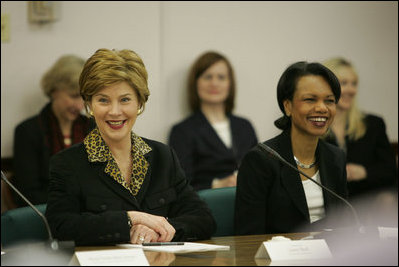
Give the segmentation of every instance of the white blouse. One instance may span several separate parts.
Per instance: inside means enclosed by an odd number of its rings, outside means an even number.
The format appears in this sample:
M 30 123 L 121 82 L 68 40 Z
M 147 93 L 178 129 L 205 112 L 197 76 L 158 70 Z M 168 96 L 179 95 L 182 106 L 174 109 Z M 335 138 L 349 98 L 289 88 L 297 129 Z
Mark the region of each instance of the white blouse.
M 310 219 L 311 223 L 312 223 L 321 219 L 325 217 L 324 201 L 323 197 L 322 188 L 310 180 L 304 180 L 302 182 L 306 197 L 306 199 L 309 211 Z M 314 180 L 315 180 L 320 183 L 320 175 L 318 170 L 312 178 Z
M 231 148 L 232 146 L 232 136 L 230 128 L 230 120 L 225 120 L 225 121 L 214 123 L 211 124 L 214 129 L 227 148 Z

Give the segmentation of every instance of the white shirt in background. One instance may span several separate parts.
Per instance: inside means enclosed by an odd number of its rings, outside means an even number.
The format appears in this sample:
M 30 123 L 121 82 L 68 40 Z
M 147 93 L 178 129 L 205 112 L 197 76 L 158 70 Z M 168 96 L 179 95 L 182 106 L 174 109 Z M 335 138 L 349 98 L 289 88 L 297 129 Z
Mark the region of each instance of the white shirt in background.
M 211 124 L 214 129 L 227 148 L 231 148 L 232 146 L 232 136 L 230 128 L 230 122 L 229 120 L 225 120 L 225 121 L 214 123 Z

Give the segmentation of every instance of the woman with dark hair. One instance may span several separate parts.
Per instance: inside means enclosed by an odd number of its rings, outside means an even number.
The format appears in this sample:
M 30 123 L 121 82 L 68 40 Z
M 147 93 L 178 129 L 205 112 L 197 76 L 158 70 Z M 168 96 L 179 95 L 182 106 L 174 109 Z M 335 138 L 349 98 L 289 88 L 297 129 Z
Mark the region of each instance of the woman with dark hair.
M 279 80 L 277 88 L 277 100 L 283 116 L 275 121 L 275 125 L 284 131 L 279 135 L 263 143 L 277 152 L 286 160 L 313 179 L 326 186 L 343 197 L 347 197 L 346 182 L 345 159 L 344 152 L 335 146 L 326 143 L 320 139 L 326 132 L 333 120 L 336 112 L 336 104 L 340 97 L 340 85 L 336 77 L 329 69 L 318 63 L 297 62 L 286 69 Z M 257 145 L 244 158 L 238 172 L 235 223 L 235 231 L 237 235 L 258 234 L 283 233 L 295 232 L 299 228 L 316 229 L 321 226 L 324 218 L 341 205 L 340 200 L 323 191 L 320 187 L 299 173 L 264 153 Z
M 192 114 L 181 122 L 173 126 L 169 138 L 169 144 L 175 150 L 188 178 L 195 190 L 236 186 L 236 171 L 244 154 L 257 144 L 257 138 L 253 127 L 249 121 L 243 118 L 233 115 L 235 95 L 235 80 L 232 66 L 226 57 L 216 52 L 206 52 L 197 59 L 191 69 L 188 80 L 188 92 L 189 102 Z

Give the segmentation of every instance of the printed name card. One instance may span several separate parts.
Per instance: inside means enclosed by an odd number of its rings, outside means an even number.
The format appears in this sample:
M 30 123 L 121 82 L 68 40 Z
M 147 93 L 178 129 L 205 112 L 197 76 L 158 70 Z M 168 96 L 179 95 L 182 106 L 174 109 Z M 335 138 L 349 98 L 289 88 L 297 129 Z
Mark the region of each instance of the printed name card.
M 303 260 L 316 259 L 327 259 L 332 257 L 331 253 L 324 239 L 314 239 L 310 240 L 299 240 L 277 241 L 269 241 L 263 242 L 256 253 L 255 258 L 264 258 L 269 259 L 269 257 L 271 261 Z
M 104 250 L 83 251 L 75 252 L 75 255 L 81 267 L 82 266 L 150 266 L 150 265 L 142 249 L 108 249 Z

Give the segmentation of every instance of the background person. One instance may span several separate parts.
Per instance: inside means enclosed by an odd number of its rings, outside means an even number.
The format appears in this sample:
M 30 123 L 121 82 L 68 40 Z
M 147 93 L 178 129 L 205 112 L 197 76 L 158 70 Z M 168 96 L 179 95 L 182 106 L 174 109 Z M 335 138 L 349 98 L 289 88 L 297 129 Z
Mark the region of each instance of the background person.
M 345 154 L 338 148 L 319 139 L 324 135 L 334 119 L 336 112 L 336 104 L 340 97 L 340 86 L 336 77 L 329 69 L 318 63 L 297 62 L 286 69 L 279 80 L 277 88 L 277 94 L 278 104 L 284 116 L 275 121 L 275 125 L 284 131 L 279 135 L 264 142 L 286 160 L 303 172 L 343 197 L 347 197 L 345 162 Z M 235 230 L 236 235 L 284 233 L 294 232 L 299 228 L 305 227 L 309 229 L 323 229 L 328 216 L 343 204 L 340 200 L 323 191 L 320 187 L 299 173 L 272 157 L 266 154 L 257 146 L 246 154 L 239 169 L 236 195 Z
M 124 242 L 139 243 L 156 241 L 160 242 L 209 239 L 215 230 L 215 223 L 209 209 L 188 183 L 175 155 L 169 147 L 159 142 L 140 137 L 131 131 L 138 115 L 142 113 L 149 96 L 147 71 L 141 58 L 131 50 L 117 50 L 99 49 L 86 62 L 79 81 L 81 94 L 90 113 L 94 117 L 97 127 L 86 136 L 83 143 L 75 145 L 53 157 L 50 164 L 50 175 L 51 179 L 46 215 L 55 237 L 61 240 L 74 240 L 77 245 L 91 245 L 114 244 Z
M 14 137 L 14 171 L 15 175 L 13 178 L 15 185 L 33 204 L 42 204 L 47 202 L 49 177 L 49 160 L 51 156 L 68 147 L 73 144 L 81 142 L 89 131 L 90 127 L 90 121 L 86 116 L 80 115 L 84 107 L 83 100 L 79 93 L 78 79 L 84 64 L 84 59 L 74 55 L 66 55 L 59 58 L 55 63 L 43 76 L 41 82 L 41 87 L 50 100 L 44 107 L 39 114 L 25 120 L 16 127 Z M 14 200 L 18 206 L 25 206 L 27 205 L 18 195 L 14 193 Z
M 323 64 L 336 74 L 340 82 L 342 91 L 340 100 L 337 105 L 337 114 L 335 119 L 331 126 L 331 130 L 326 135 L 325 140 L 338 146 L 345 151 L 346 155 L 347 163 L 346 167 L 349 198 L 354 201 L 362 199 L 362 206 L 358 205 L 359 208 L 370 211 L 371 206 L 380 206 L 369 214 L 373 217 L 380 210 L 386 209 L 386 205 L 390 202 L 397 205 L 397 200 L 395 196 L 397 192 L 397 166 L 394 152 L 391 146 L 386 133 L 386 127 L 384 121 L 381 117 L 361 111 L 358 107 L 356 99 L 358 89 L 359 77 L 353 65 L 347 60 L 343 58 L 337 57 L 326 60 Z M 385 193 L 379 196 L 379 194 L 387 190 L 396 192 L 392 197 L 386 198 L 390 195 Z M 368 199 L 369 203 L 368 208 L 364 203 L 364 199 Z
M 201 55 L 193 64 L 188 77 L 188 92 L 189 102 L 192 114 L 172 127 L 169 138 L 169 144 L 175 150 L 191 184 L 196 190 L 236 186 L 236 172 L 243 156 L 251 148 L 257 144 L 257 138 L 254 128 L 248 120 L 232 114 L 234 106 L 236 88 L 233 68 L 226 57 L 216 52 L 210 51 Z

